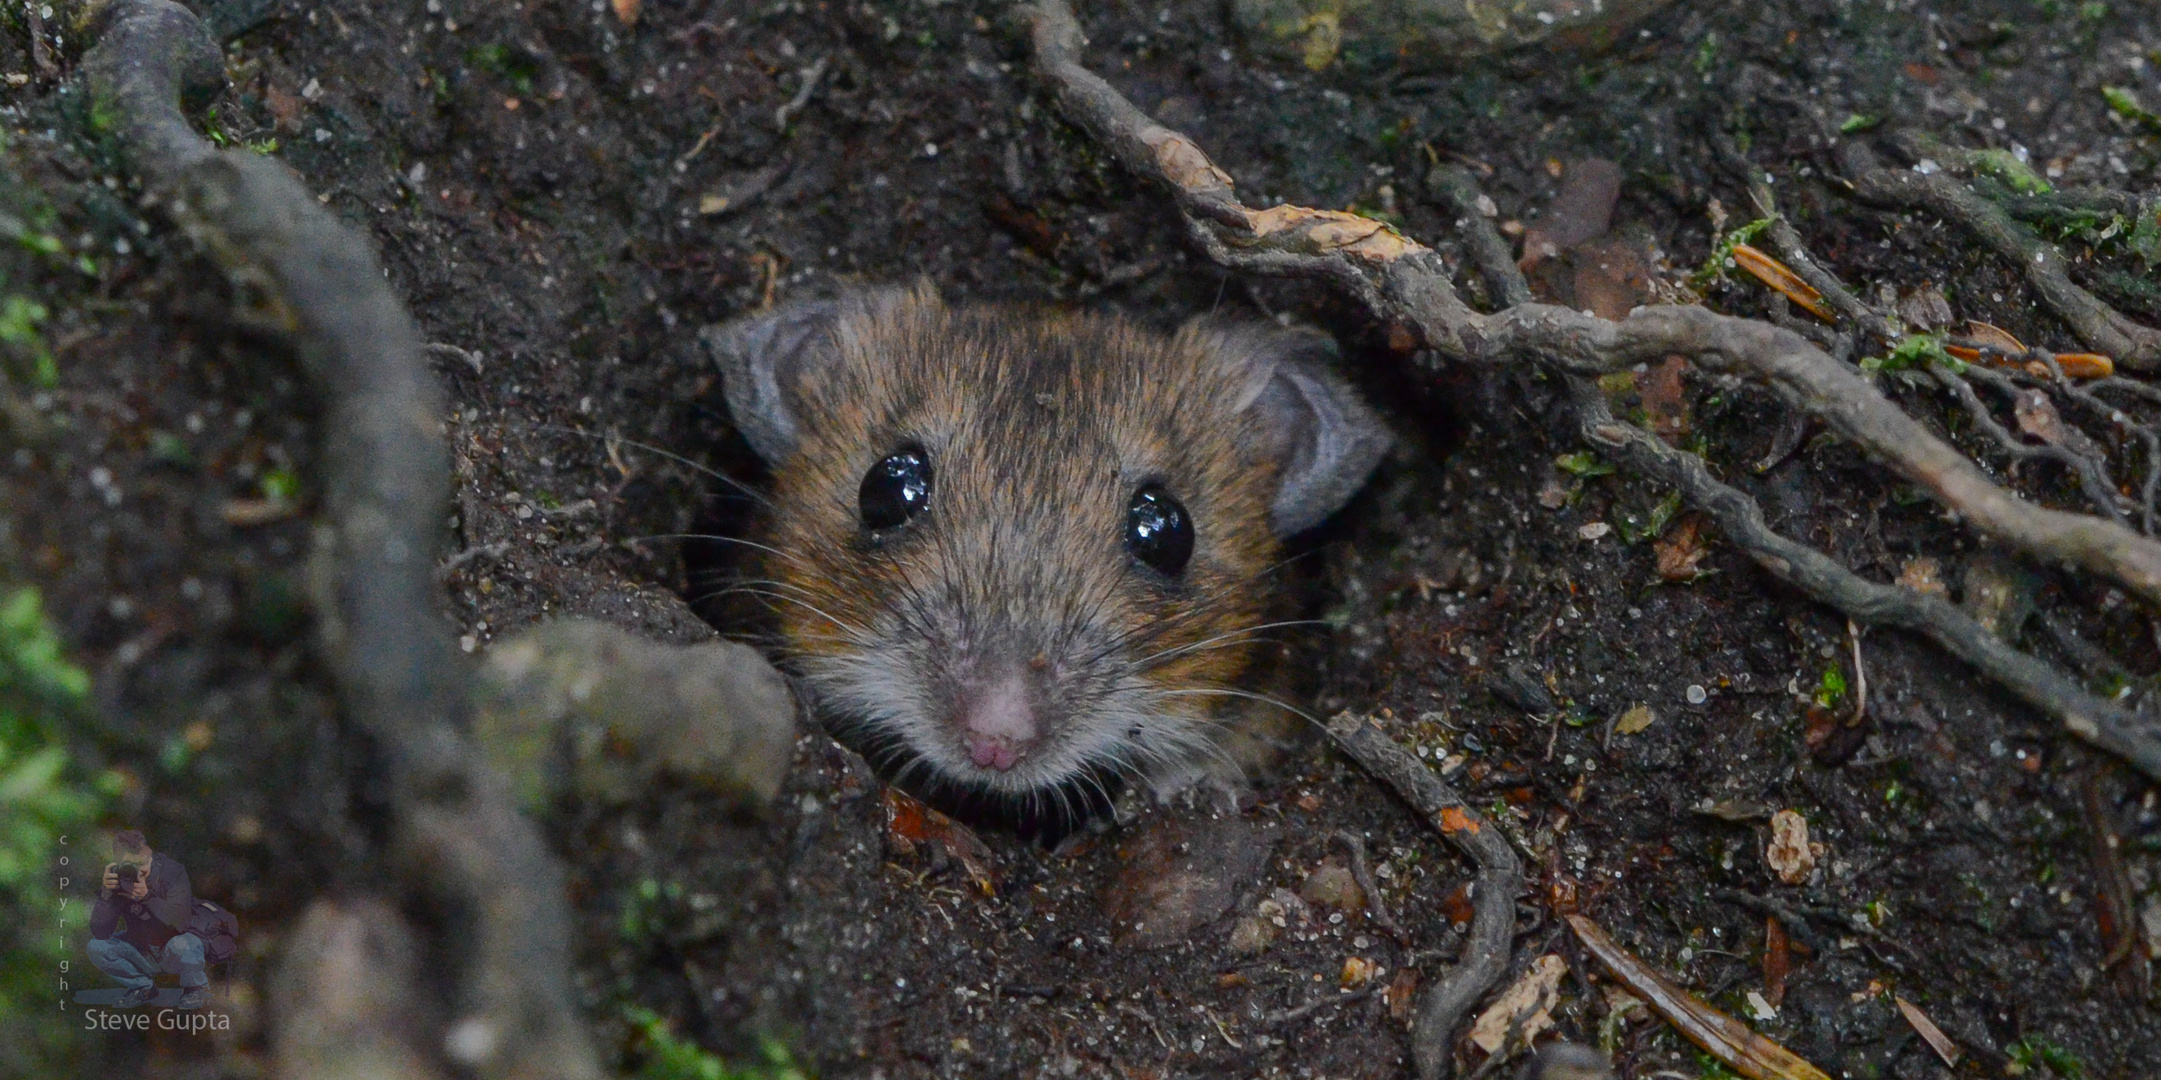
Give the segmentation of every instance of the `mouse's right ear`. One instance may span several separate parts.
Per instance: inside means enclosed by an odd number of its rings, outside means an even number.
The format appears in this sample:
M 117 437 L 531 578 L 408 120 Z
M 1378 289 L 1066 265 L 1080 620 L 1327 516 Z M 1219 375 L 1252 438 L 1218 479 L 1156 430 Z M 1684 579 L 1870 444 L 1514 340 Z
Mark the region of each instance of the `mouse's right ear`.
M 926 279 L 906 288 L 853 288 L 836 297 L 803 300 L 705 329 L 699 334 L 721 371 L 724 393 L 733 421 L 755 451 L 769 464 L 777 464 L 797 450 L 803 429 L 806 400 L 821 381 L 843 378 L 842 364 L 876 363 L 885 351 L 868 343 L 908 320 L 944 310 L 941 299 Z
M 840 323 L 848 313 L 848 305 L 838 298 L 799 302 L 732 322 L 707 327 L 700 335 L 721 371 L 724 392 L 733 421 L 755 451 L 768 463 L 777 463 L 795 451 L 800 429 L 795 391 L 805 374 L 838 360 Z

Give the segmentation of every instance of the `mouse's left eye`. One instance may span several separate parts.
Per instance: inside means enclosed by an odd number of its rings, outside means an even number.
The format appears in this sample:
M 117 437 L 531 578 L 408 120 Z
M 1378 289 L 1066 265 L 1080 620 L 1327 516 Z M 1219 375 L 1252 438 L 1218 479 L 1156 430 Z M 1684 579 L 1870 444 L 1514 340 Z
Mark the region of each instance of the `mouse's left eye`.
M 1129 504 L 1125 537 L 1126 550 L 1142 563 L 1167 576 L 1176 576 L 1182 572 L 1192 555 L 1195 539 L 1190 516 L 1182 505 L 1159 486 L 1149 485 L 1137 491 Z
M 919 449 L 909 448 L 890 455 L 877 462 L 864 477 L 859 490 L 859 510 L 863 526 L 873 532 L 897 527 L 912 519 L 925 508 L 931 490 L 932 470 L 926 454 Z

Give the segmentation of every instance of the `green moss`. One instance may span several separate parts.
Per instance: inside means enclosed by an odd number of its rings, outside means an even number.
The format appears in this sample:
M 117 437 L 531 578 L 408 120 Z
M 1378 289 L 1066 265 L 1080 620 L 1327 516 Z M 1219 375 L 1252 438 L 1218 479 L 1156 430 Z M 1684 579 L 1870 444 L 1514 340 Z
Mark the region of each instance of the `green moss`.
M 520 94 L 529 95 L 533 92 L 534 78 L 540 73 L 540 64 L 536 58 L 522 50 L 498 43 L 492 43 L 469 50 L 466 55 L 468 62 L 501 79 L 516 89 Z
M 1580 451 L 1559 456 L 1554 459 L 1556 466 L 1574 475 L 1582 477 L 1592 477 L 1613 474 L 1617 469 L 1610 463 L 1600 461 L 1596 455 L 1589 451 Z
M 809 1074 L 795 1063 L 784 1043 L 769 1036 L 760 1039 L 759 1061 L 732 1064 L 671 1031 L 666 1020 L 651 1010 L 635 1005 L 625 1005 L 622 1012 L 636 1034 L 635 1056 L 642 1062 L 636 1074 L 642 1080 L 807 1080 Z
M 1993 177 L 2022 194 L 2046 194 L 2054 189 L 2025 163 L 2009 152 L 1998 149 L 1983 149 L 1971 152 L 1969 163 L 1974 170 Z
M 11 295 L 0 301 L 0 343 L 30 362 L 30 379 L 36 386 L 53 387 L 58 380 L 56 359 L 44 340 L 40 327 L 49 317 L 49 310 L 42 304 L 23 296 Z
M 1944 350 L 1942 334 L 1911 334 L 1902 339 L 1885 356 L 1865 358 L 1859 363 L 1863 370 L 1870 372 L 1900 372 L 1914 370 L 1929 364 L 1939 364 L 1954 372 L 1963 371 L 1964 363 Z
M 1732 265 L 1732 256 L 1735 249 L 1742 244 L 1750 243 L 1771 226 L 1773 219 L 1768 217 L 1749 222 L 1730 232 L 1720 241 L 1704 264 L 1691 278 L 1692 283 L 1700 287 L 1724 278 L 1725 270 Z
M 296 498 L 300 492 L 301 485 L 298 476 L 289 469 L 275 468 L 264 474 L 260 481 L 260 488 L 265 499 L 288 500 Z
M 2107 86 L 2100 91 L 2112 111 L 2150 132 L 2161 132 L 2161 117 L 2143 107 L 2135 93 L 2123 87 Z
M 1846 697 L 1849 689 L 1846 678 L 1839 667 L 1834 665 L 1822 671 L 1814 697 L 1817 704 L 1825 708 L 1832 708 Z
M 2044 1068 L 2062 1080 L 2082 1080 L 2087 1075 L 2084 1063 L 2074 1054 L 2039 1036 L 2029 1036 L 2007 1048 L 2012 1066 L 2005 1071 L 2013 1076 L 2031 1073 L 2037 1067 Z

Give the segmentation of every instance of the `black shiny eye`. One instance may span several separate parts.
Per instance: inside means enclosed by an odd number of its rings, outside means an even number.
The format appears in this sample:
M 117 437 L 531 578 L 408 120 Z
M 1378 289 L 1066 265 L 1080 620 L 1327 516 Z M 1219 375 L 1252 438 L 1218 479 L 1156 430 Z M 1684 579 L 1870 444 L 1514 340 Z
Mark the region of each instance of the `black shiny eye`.
M 911 448 L 894 453 L 877 462 L 864 477 L 859 490 L 859 507 L 862 524 L 868 530 L 879 531 L 898 527 L 912 519 L 926 507 L 931 488 L 932 470 L 926 455 L 920 450 Z
M 1151 485 L 1138 490 L 1129 504 L 1124 546 L 1132 556 L 1151 568 L 1167 576 L 1178 576 L 1190 560 L 1195 542 L 1193 526 L 1185 508 L 1160 487 Z

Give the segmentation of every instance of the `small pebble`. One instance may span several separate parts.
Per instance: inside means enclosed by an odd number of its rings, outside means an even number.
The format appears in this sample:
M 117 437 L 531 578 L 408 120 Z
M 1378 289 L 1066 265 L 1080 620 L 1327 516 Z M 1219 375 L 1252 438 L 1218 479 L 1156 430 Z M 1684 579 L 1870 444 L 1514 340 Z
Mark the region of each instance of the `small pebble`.
M 1707 700 L 1707 691 L 1700 685 L 1691 684 L 1686 688 L 1685 695 L 1689 705 L 1703 705 Z

